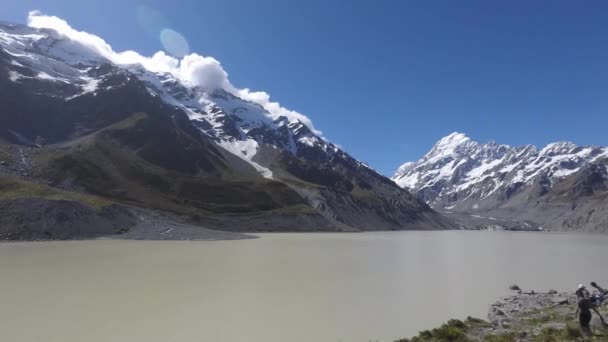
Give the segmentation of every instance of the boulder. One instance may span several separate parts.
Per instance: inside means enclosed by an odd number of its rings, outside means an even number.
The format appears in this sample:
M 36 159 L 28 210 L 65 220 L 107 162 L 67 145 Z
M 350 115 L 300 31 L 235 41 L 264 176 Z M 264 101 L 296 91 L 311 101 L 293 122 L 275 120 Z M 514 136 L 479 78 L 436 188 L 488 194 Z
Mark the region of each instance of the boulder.
M 554 299 L 553 302 L 558 305 L 565 305 L 569 304 L 569 300 L 567 298 L 563 298 L 559 297 Z
M 502 310 L 495 307 L 492 308 L 492 313 L 497 316 L 504 316 L 505 314 L 503 310 L 502 312 Z

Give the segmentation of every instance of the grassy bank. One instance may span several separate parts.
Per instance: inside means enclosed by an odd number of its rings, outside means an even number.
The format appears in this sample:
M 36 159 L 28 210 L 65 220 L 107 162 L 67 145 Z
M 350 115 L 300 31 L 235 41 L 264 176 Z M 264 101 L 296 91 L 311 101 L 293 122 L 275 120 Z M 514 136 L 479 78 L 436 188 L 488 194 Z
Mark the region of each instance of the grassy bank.
M 33 182 L 21 180 L 10 176 L 0 176 L 0 199 L 33 198 L 31 197 L 53 200 L 66 200 L 82 202 L 94 208 L 98 209 L 111 204 L 114 203 L 104 198 L 79 193 L 66 191 Z
M 400 339 L 394 342 L 441 342 L 445 341 L 466 342 L 474 341 L 485 342 L 505 342 L 509 341 L 532 342 L 590 341 L 608 341 L 608 330 L 602 326 L 601 322 L 595 313 L 591 324 L 594 335 L 590 337 L 583 337 L 580 330 L 575 316 L 576 306 L 576 299 L 572 294 L 554 292 L 544 293 L 536 293 L 532 291 L 528 293 L 518 293 L 500 300 L 491 306 L 488 321 L 480 319 L 469 317 L 465 321 L 453 319 L 434 329 L 421 331 L 416 337 Z M 607 309 L 603 309 L 602 315 L 606 316 Z

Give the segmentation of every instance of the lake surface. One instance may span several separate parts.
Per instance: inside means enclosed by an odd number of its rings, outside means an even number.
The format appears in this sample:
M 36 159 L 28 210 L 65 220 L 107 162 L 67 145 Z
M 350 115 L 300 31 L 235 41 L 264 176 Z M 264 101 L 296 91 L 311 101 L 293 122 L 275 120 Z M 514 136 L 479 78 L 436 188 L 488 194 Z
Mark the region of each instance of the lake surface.
M 0 340 L 20 342 L 77 342 L 126 341 L 130 342 L 249 341 L 391 341 L 399 337 L 408 337 L 423 329 L 433 327 L 450 318 L 464 318 L 469 315 L 485 317 L 488 307 L 497 297 L 507 294 L 510 283 L 537 290 L 573 290 L 578 283 L 593 281 L 608 285 L 605 261 L 608 256 L 608 235 L 448 231 L 444 232 L 391 232 L 348 234 L 260 234 L 261 238 L 252 240 L 193 242 L 154 242 L 101 240 L 97 241 L 0 244 Z

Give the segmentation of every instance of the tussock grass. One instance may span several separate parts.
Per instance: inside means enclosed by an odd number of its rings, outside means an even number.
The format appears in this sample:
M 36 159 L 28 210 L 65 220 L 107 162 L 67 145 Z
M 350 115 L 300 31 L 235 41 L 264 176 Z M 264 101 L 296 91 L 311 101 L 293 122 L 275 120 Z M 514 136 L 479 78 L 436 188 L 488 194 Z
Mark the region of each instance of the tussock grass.
M 428 341 L 433 342 L 437 341 L 458 342 L 467 342 L 471 340 L 465 335 L 468 328 L 466 323 L 460 320 L 452 319 L 435 329 L 421 331 L 417 336 L 410 339 L 401 339 L 394 342 L 419 342 Z
M 464 321 L 453 319 L 434 329 L 421 331 L 417 336 L 409 339 L 399 339 L 394 342 L 470 342 L 474 341 L 491 342 L 510 342 L 519 340 L 525 337 L 534 342 L 549 342 L 578 341 L 583 338 L 576 322 L 567 320 L 555 310 L 551 309 L 545 310 L 536 310 L 527 314 L 537 316 L 533 319 L 527 319 L 523 320 L 509 331 L 501 333 L 492 333 L 491 330 L 485 330 L 489 333 L 479 335 L 479 332 L 492 326 L 490 323 L 480 319 L 469 317 Z M 530 331 L 534 328 L 548 322 L 553 322 L 566 323 L 565 329 L 558 329 L 551 327 L 542 328 L 537 335 L 532 335 Z M 602 341 L 603 336 L 597 336 L 593 338 L 599 337 Z
M 0 199 L 34 198 L 42 198 L 50 200 L 63 200 L 80 201 L 94 208 L 99 209 L 112 204 L 113 202 L 103 198 L 79 193 L 71 192 L 36 183 L 22 180 L 7 176 L 0 176 Z

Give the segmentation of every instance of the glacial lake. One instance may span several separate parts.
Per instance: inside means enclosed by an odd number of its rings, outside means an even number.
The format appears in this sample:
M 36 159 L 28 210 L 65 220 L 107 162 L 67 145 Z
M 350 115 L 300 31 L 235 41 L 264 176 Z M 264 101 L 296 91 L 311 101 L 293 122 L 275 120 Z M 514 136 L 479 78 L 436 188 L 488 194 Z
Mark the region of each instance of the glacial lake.
M 434 327 L 450 318 L 464 318 L 469 315 L 485 318 L 488 306 L 500 296 L 508 294 L 508 286 L 514 282 L 525 289 L 546 290 L 573 290 L 578 283 L 596 281 L 607 286 L 608 236 L 580 234 L 448 231 L 444 232 L 397 232 L 325 234 L 259 234 L 260 239 L 231 241 L 159 242 L 107 240 L 67 242 L 0 243 L 0 340 L 19 342 L 124 342 L 321 341 L 392 341 L 399 337 L 409 337 L 424 329 Z

